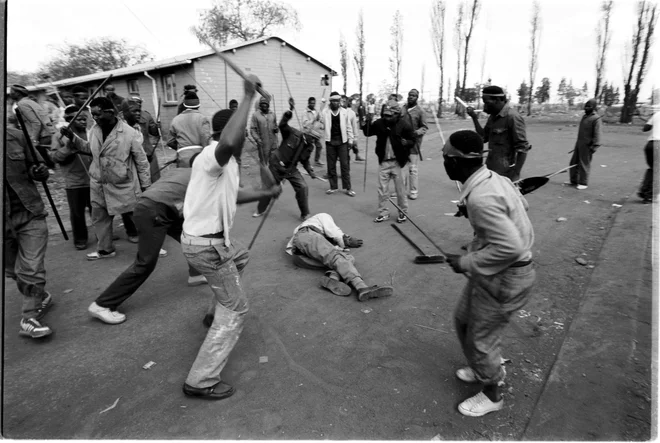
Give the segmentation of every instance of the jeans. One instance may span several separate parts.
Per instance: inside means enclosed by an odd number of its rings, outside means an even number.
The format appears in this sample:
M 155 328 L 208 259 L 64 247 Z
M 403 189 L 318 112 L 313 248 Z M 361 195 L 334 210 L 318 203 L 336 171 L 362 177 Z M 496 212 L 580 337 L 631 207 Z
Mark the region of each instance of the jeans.
M 339 159 L 341 172 L 342 186 L 344 190 L 351 190 L 350 167 L 350 162 L 348 144 L 346 143 L 336 146 L 326 142 L 326 154 L 328 178 L 331 189 L 338 189 L 338 180 L 336 168 L 337 159 Z
M 98 242 L 97 250 L 107 253 L 114 252 L 113 231 L 112 223 L 113 223 L 114 216 L 109 215 L 106 208 L 95 203 L 92 203 L 92 220 L 97 238 Z M 121 215 L 127 235 L 130 237 L 134 237 L 138 235 L 136 227 L 132 219 L 132 211 Z
M 248 300 L 241 284 L 241 275 L 249 259 L 248 251 L 235 243 L 227 247 L 223 238 L 215 239 L 190 236 L 183 232 L 181 239 L 183 252 L 189 264 L 205 276 L 213 292 L 215 307 L 213 324 L 211 326 L 186 379 L 186 384 L 196 388 L 207 388 L 222 381 L 220 374 L 227 362 L 230 353 L 237 342 L 243 327 L 244 319 L 249 307 Z
M 491 276 L 470 276 L 454 313 L 455 329 L 464 354 L 477 379 L 487 385 L 496 384 L 505 376 L 501 365 L 501 341 L 504 330 L 512 314 L 526 305 L 531 295 L 536 275 L 534 265 L 530 264 L 520 267 L 511 267 Z
M 327 267 L 335 271 L 339 274 L 343 281 L 350 283 L 355 287 L 362 286 L 363 280 L 354 265 L 354 257 L 346 252 L 338 249 L 322 235 L 310 229 L 303 228 L 295 234 L 292 245 L 301 253 L 322 263 Z
M 160 250 L 167 234 L 180 243 L 183 220 L 178 217 L 171 219 L 171 209 L 161 203 L 157 203 L 143 197 L 136 206 L 133 215 L 138 234 L 138 246 L 137 255 L 134 262 L 96 299 L 96 303 L 100 306 L 115 310 L 122 303 L 137 291 L 142 284 L 146 281 L 155 268 L 158 261 Z M 189 265 L 189 276 L 201 275 Z
M 411 153 L 409 157 L 409 162 L 403 170 L 403 178 L 404 188 L 408 193 L 409 196 L 413 199 L 417 198 L 419 192 L 418 185 L 419 181 L 418 176 L 418 167 L 420 159 L 419 154 L 413 154 Z
M 320 140 L 315 138 L 313 138 L 315 147 L 315 162 L 317 163 L 321 160 L 322 148 L 322 144 Z
M 30 211 L 24 210 L 11 213 L 5 220 L 4 249 L 4 266 L 6 276 L 15 280 L 19 291 L 23 295 L 22 314 L 23 319 L 35 318 L 41 302 L 47 295 L 45 288 L 46 283 L 45 256 L 48 240 L 48 230 L 45 215 L 34 216 Z
M 390 195 L 389 190 L 389 183 L 393 178 L 397 197 L 397 205 L 403 210 L 407 212 L 408 210 L 408 203 L 402 177 L 402 170 L 396 161 L 383 161 L 380 165 L 379 174 L 378 199 L 379 197 L 378 211 L 380 215 L 384 216 L 389 214 L 388 201 Z
M 90 197 L 90 187 L 84 187 L 82 188 L 66 189 L 67 200 L 69 207 L 74 245 L 87 245 L 88 239 L 88 234 L 85 210 L 89 209 L 91 215 L 92 207 Z
M 288 173 L 282 168 L 275 168 L 271 166 L 270 169 L 278 185 L 285 179 L 289 181 L 295 191 L 295 195 L 300 211 L 302 217 L 309 215 L 308 194 L 308 188 L 306 182 L 297 168 L 294 168 L 293 172 Z M 260 200 L 259 201 L 257 211 L 261 214 L 266 210 L 270 201 L 270 198 L 265 198 Z
M 577 165 L 570 169 L 570 182 L 574 184 L 587 186 L 590 172 L 590 166 L 593 154 L 589 146 L 583 145 L 576 145 L 571 159 L 569 165 Z

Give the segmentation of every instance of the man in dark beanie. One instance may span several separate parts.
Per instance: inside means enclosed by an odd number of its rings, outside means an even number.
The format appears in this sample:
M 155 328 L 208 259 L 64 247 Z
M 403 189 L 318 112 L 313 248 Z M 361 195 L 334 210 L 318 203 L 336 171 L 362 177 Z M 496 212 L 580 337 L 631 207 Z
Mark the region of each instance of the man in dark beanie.
M 200 101 L 196 93 L 191 91 L 186 93 L 183 103 L 185 110 L 174 118 L 170 126 L 170 141 L 166 144 L 170 147 L 177 150 L 177 167 L 188 167 L 191 157 L 196 153 L 201 152 L 202 149 L 209 144 L 212 138 L 211 133 L 211 126 L 208 118 L 199 112 Z
M 570 180 L 567 184 L 573 185 L 579 190 L 587 189 L 590 170 L 590 166 L 593 155 L 600 146 L 601 132 L 601 119 L 597 112 L 597 104 L 596 99 L 589 99 L 584 106 L 585 112 L 580 122 L 578 130 L 578 136 L 569 165 L 577 165 L 569 170 L 570 176 Z
M 87 208 L 91 214 L 92 210 L 90 196 L 90 181 L 88 171 L 92 161 L 90 156 L 76 154 L 71 148 L 69 138 L 61 134 L 55 133 L 52 140 L 52 159 L 59 164 L 65 179 L 65 189 L 69 208 L 74 247 L 79 250 L 86 250 L 88 241 L 88 232 L 85 212 Z M 64 118 L 70 130 L 77 136 L 86 141 L 87 137 L 87 118 L 85 113 L 80 113 L 76 119 L 72 120 L 79 109 L 76 105 L 68 105 L 64 111 Z
M 120 96 L 115 93 L 115 89 L 114 85 L 110 84 L 105 84 L 104 89 L 105 97 L 109 98 L 112 102 L 115 108 L 117 114 L 121 111 L 121 105 L 125 97 Z
M 483 140 L 476 132 L 464 130 L 453 133 L 443 148 L 444 167 L 450 179 L 463 183 L 459 204 L 465 205 L 468 219 L 475 233 L 465 255 L 447 254 L 447 261 L 454 272 L 466 274 L 468 281 L 454 313 L 455 329 L 469 366 L 456 370 L 456 376 L 462 381 L 468 383 L 479 383 L 485 386 L 482 391 L 459 404 L 458 409 L 464 415 L 476 417 L 503 409 L 503 401 L 500 390 L 505 376 L 500 347 L 503 332 L 512 314 L 525 306 L 531 296 L 535 280 L 535 271 L 532 263 L 533 229 L 527 214 L 528 204 L 518 189 L 510 180 L 495 173 L 483 165 Z
M 369 125 L 363 124 L 362 129 L 364 137 L 377 136 L 375 151 L 379 159 L 378 192 L 378 216 L 373 222 L 380 223 L 390 218 L 388 204 L 389 194 L 389 182 L 393 179 L 397 196 L 398 204 L 402 210 L 407 212 L 408 206 L 407 193 L 404 187 L 402 170 L 409 161 L 410 151 L 415 141 L 415 134 L 409 118 L 402 118 L 401 109 L 398 103 L 394 100 L 389 100 L 384 106 L 381 112 L 382 117 Z M 402 223 L 407 220 L 405 213 L 399 213 L 397 222 Z
M 81 86 L 75 86 L 72 90 L 73 100 L 73 104 L 80 108 L 85 104 L 89 97 L 89 93 L 87 89 Z M 91 111 L 88 105 L 87 108 L 83 110 L 81 114 L 85 115 L 87 119 L 87 129 L 89 130 L 94 124 L 94 120 L 91 115 Z
M 290 109 L 283 114 L 279 125 L 279 129 L 282 135 L 282 141 L 278 148 L 270 152 L 269 159 L 269 168 L 277 184 L 279 184 L 284 180 L 288 180 L 294 190 L 300 212 L 301 220 L 305 221 L 310 215 L 308 196 L 308 187 L 297 166 L 301 163 L 312 179 L 317 179 L 316 175 L 310 164 L 310 156 L 314 149 L 314 137 L 308 128 L 304 133 L 288 124 L 292 116 L 292 111 L 295 105 L 293 98 L 289 98 Z M 259 200 L 257 213 L 261 214 L 267 209 L 270 198 Z
M 49 157 L 48 152 L 51 142 L 51 138 L 56 131 L 47 110 L 29 97 L 29 92 L 24 86 L 18 85 L 11 85 L 9 97 L 14 101 L 15 106 L 20 112 L 33 145 L 39 152 L 48 167 L 52 169 L 56 166 Z
M 185 97 L 188 92 L 194 92 L 196 95 L 198 91 L 196 86 L 194 85 L 185 85 L 184 88 L 183 94 L 181 95 L 177 109 L 177 115 L 181 114 L 186 108 L 183 104 Z
M 482 137 L 484 143 L 488 143 L 489 150 L 486 164 L 489 169 L 508 178 L 512 181 L 517 181 L 531 146 L 527 140 L 525 123 L 523 117 L 513 108 L 509 104 L 503 89 L 498 86 L 487 86 L 483 89 L 482 96 L 485 111 L 489 116 L 486 126 L 482 128 L 479 122 L 478 117 L 473 108 L 468 107 L 466 111 L 473 121 L 476 130 Z

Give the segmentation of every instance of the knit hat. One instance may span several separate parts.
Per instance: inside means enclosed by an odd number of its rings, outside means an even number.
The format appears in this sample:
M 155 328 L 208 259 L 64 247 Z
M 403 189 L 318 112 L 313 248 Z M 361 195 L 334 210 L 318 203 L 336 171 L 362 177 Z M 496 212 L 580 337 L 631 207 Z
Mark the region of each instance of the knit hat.
M 197 91 L 197 87 L 194 85 L 185 85 L 184 88 L 184 93 L 190 91 Z
M 233 110 L 225 109 L 219 111 L 215 113 L 212 119 L 212 135 L 216 135 L 221 133 L 229 120 L 233 114 Z
M 21 94 L 28 97 L 29 93 L 26 87 L 25 87 L 21 85 L 15 84 L 10 87 L 10 89 L 13 91 Z
M 597 102 L 595 98 L 591 98 L 593 99 L 589 99 L 585 104 L 585 106 L 588 105 L 590 105 L 595 112 L 597 109 Z
M 135 100 L 132 98 L 127 98 L 129 99 L 124 99 L 121 104 L 121 109 L 122 113 L 126 114 L 134 107 L 141 107 L 141 103 L 139 101 Z
M 401 110 L 400 106 L 398 102 L 394 100 L 389 100 L 386 104 L 384 110 L 383 108 L 382 114 L 384 115 L 388 114 L 389 115 L 397 114 L 401 112 Z
M 72 103 L 64 108 L 64 115 L 72 115 L 76 113 L 80 108 Z
M 330 94 L 329 100 L 341 100 L 341 96 L 338 92 L 334 91 Z
M 200 106 L 200 102 L 198 97 L 196 93 L 191 91 L 185 93 L 184 97 L 183 104 L 185 108 L 197 108 Z
M 443 154 L 449 157 L 470 158 L 482 158 L 483 154 L 483 140 L 481 136 L 474 131 L 470 130 L 460 130 L 451 135 L 443 147 Z
M 262 96 L 259 101 L 259 104 L 264 103 L 269 104 L 270 102 L 271 101 L 267 98 Z
M 483 88 L 482 92 L 484 95 L 499 96 L 505 96 L 504 90 L 501 87 L 497 86 L 487 86 Z

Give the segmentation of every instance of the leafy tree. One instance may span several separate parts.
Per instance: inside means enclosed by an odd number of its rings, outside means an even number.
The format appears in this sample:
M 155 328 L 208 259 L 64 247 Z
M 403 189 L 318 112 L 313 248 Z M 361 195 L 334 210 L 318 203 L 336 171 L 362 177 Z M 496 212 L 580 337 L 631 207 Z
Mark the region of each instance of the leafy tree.
M 583 97 L 588 99 L 589 97 L 588 85 L 586 81 L 585 82 L 582 88 L 581 93 L 581 94 Z
M 192 31 L 200 42 L 208 41 L 220 46 L 224 46 L 231 41 L 247 41 L 263 37 L 272 34 L 275 30 L 283 28 L 292 28 L 298 31 L 302 28 L 298 16 L 297 11 L 287 4 L 272 0 L 220 0 L 210 9 L 201 11 L 199 17 L 199 25 L 192 27 Z
M 566 99 L 567 89 L 566 78 L 562 77 L 559 85 L 557 90 L 557 94 L 561 103 L 563 104 L 564 103 Z
M 526 82 L 524 81 L 523 81 L 517 90 L 518 95 L 519 99 L 519 104 L 522 105 L 526 104 L 529 98 L 529 88 Z
M 573 86 L 572 79 L 571 79 L 566 87 L 565 98 L 567 101 L 569 106 L 574 106 L 575 102 L 575 98 L 580 96 L 581 91 Z
M 26 85 L 30 85 L 37 84 L 42 82 L 38 75 L 34 73 L 18 71 L 7 71 L 6 77 L 6 81 L 7 85 L 18 84 L 26 86 Z
M 96 39 L 88 40 L 79 45 L 73 44 L 65 45 L 56 50 L 60 53 L 49 61 L 39 71 L 39 76 L 49 75 L 53 80 L 57 80 L 74 77 L 121 68 L 153 60 L 153 56 L 143 48 L 131 45 L 124 39 L 115 39 L 108 37 L 103 37 Z
M 605 82 L 601 90 L 600 101 L 607 106 L 611 106 L 620 102 L 620 95 L 619 88 L 614 89 L 613 85 Z
M 536 99 L 537 103 L 542 104 L 549 101 L 551 84 L 548 78 L 543 78 L 540 86 L 538 86 L 534 94 L 534 98 Z

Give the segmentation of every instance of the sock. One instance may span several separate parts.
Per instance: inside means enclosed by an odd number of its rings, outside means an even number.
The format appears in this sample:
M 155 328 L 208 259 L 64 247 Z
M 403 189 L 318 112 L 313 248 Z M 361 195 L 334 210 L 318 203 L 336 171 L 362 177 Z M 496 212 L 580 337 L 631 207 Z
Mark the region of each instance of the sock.
M 495 385 L 488 385 L 484 386 L 483 392 L 491 401 L 495 402 L 499 402 L 501 399 L 501 395 L 499 386 Z
M 338 281 L 340 281 L 340 279 L 339 274 L 335 271 L 331 270 L 326 272 L 325 275 L 331 279 Z
M 351 283 L 355 289 L 359 291 L 359 290 L 367 288 L 369 288 L 361 277 L 355 277 L 355 278 L 351 280 Z

